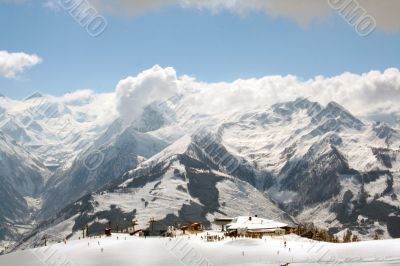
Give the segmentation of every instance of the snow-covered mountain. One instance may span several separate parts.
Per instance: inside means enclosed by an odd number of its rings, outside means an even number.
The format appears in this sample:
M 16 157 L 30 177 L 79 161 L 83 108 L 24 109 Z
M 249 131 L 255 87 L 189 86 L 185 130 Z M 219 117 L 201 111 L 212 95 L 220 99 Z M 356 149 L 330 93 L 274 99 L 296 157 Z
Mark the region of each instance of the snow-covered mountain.
M 54 108 L 64 115 L 75 117 L 75 123 L 86 123 L 92 126 L 80 130 L 76 141 L 87 143 L 83 149 L 71 142 L 67 145 L 63 142 L 37 149 L 32 148 L 32 140 L 40 140 L 40 133 L 33 133 L 35 129 L 22 127 L 28 137 L 21 142 L 45 162 L 48 155 L 56 161 L 50 175 L 46 178 L 41 192 L 42 208 L 36 213 L 41 224 L 24 238 L 25 246 L 35 245 L 44 233 L 61 234 L 67 236 L 76 233 L 88 223 L 91 232 L 102 231 L 109 220 L 122 226 L 134 219 L 138 220 L 140 227 L 145 228 L 150 218 L 156 218 L 160 227 L 177 222 L 201 221 L 209 227 L 214 217 L 256 214 L 289 222 L 312 222 L 321 227 L 330 228 L 332 234 L 350 228 L 367 238 L 377 233 L 387 238 L 400 236 L 400 202 L 398 198 L 400 191 L 400 133 L 386 124 L 364 122 L 354 116 L 343 107 L 334 102 L 323 105 L 303 98 L 270 106 L 251 106 L 214 113 L 192 108 L 183 94 L 164 101 L 147 106 L 139 119 L 126 126 L 122 118 L 110 124 L 100 126 L 93 122 L 78 119 L 73 105 L 63 109 L 57 104 Z M 18 127 L 22 122 L 19 117 L 12 120 L 14 126 L 5 125 L 4 134 L 16 138 Z M 60 156 L 49 155 L 59 145 L 66 145 Z M 0 104 L 7 114 L 8 107 Z M 45 132 L 45 126 L 38 123 Z
M 39 93 L 36 93 L 22 101 L 13 100 L 8 98 L 0 98 L 0 128 L 2 132 L 37 155 L 46 166 L 52 170 L 70 164 L 80 152 L 84 150 L 107 129 L 110 123 L 99 123 L 97 119 L 99 115 L 93 110 L 92 106 L 98 99 L 89 97 L 88 99 L 79 101 L 68 100 L 49 96 L 44 96 Z
M 34 198 L 38 197 L 44 186 L 44 180 L 48 173 L 46 167 L 32 154 L 0 131 L 0 223 L 0 242 L 13 240 L 26 230 L 23 228 L 31 223 L 31 219 L 33 214 L 36 210 L 35 202 Z
M 22 246 L 39 244 L 44 234 L 70 236 L 78 232 L 88 224 L 90 232 L 94 233 L 103 231 L 106 224 L 110 221 L 114 224 L 119 224 L 121 228 L 129 225 L 133 219 L 137 220 L 139 228 L 147 228 L 149 220 L 153 217 L 157 222 L 157 228 L 164 229 L 173 224 L 189 223 L 195 221 L 203 222 L 205 226 L 210 227 L 214 217 L 233 217 L 238 215 L 255 213 L 287 222 L 293 224 L 293 219 L 279 208 L 266 194 L 258 190 L 248 182 L 234 176 L 218 171 L 219 167 L 209 160 L 198 147 L 195 139 L 185 136 L 158 154 L 141 164 L 133 170 L 126 173 L 121 180 L 117 180 L 95 193 L 90 193 L 64 209 L 54 218 L 40 225 Z M 254 173 L 248 172 L 249 176 Z
M 2 220 L 1 225 L 0 240 L 12 241 L 20 237 L 20 233 L 30 230 L 31 224 L 35 224 L 37 213 L 41 207 L 43 194 L 49 181 L 55 179 L 55 174 L 65 168 L 70 168 L 75 158 L 92 144 L 92 140 L 97 138 L 108 128 L 108 124 L 101 124 L 96 121 L 97 114 L 90 112 L 91 106 L 96 100 L 95 98 L 79 102 L 46 96 L 37 93 L 22 101 L 13 100 L 6 97 L 0 97 L 0 183 L 1 195 L 2 199 L 0 216 Z M 19 226 L 18 231 L 13 225 Z
M 46 185 L 45 191 L 43 195 L 44 203 L 41 215 L 45 217 L 64 206 L 88 193 L 95 191 L 110 182 L 121 177 L 122 174 L 133 168 L 140 162 L 158 153 L 168 145 L 165 142 L 148 134 L 139 132 L 131 127 L 122 129 L 119 121 L 115 121 L 107 131 L 88 148 L 83 152 L 78 155 L 69 168 L 56 171 L 53 176 Z

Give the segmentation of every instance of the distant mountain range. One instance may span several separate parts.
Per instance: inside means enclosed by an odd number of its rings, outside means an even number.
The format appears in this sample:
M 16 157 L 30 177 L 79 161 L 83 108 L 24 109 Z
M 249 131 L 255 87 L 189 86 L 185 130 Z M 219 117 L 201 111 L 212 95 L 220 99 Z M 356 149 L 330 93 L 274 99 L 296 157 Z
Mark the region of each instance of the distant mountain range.
M 313 223 L 319 227 L 329 228 L 332 234 L 349 228 L 367 239 L 377 234 L 385 238 L 400 237 L 400 132 L 386 124 L 361 120 L 335 102 L 324 105 L 303 98 L 270 106 L 249 107 L 245 110 L 228 110 L 222 114 L 201 114 L 185 104 L 182 97 L 174 97 L 164 102 L 153 103 L 145 108 L 140 119 L 127 125 L 122 119 L 100 126 L 87 114 L 82 112 L 82 106 L 88 103 L 68 105 L 46 97 L 35 97 L 18 103 L 18 108 L 5 97 L 0 102 L 0 198 L 0 240 L 3 245 L 19 242 L 18 248 L 39 245 L 44 234 L 66 237 L 78 233 L 87 224 L 91 233 L 103 231 L 109 220 L 123 227 L 135 219 L 141 228 L 147 228 L 149 219 L 153 218 L 157 221 L 156 226 L 161 229 L 171 224 L 199 221 L 210 227 L 214 218 L 253 214 L 290 223 Z M 60 121 L 68 121 L 68 131 Z

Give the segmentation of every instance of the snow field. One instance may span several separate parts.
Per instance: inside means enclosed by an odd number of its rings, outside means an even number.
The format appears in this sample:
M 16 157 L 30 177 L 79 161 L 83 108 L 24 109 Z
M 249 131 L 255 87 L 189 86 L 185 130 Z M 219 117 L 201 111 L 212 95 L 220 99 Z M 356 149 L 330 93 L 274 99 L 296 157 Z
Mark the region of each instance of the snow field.
M 371 241 L 343 244 L 324 243 L 301 238 L 294 235 L 289 235 L 282 237 L 265 237 L 261 239 L 227 239 L 215 242 L 207 242 L 201 239 L 205 234 L 178 237 L 173 239 L 152 237 L 142 238 L 118 234 L 111 237 L 76 240 L 37 249 L 18 252 L 0 257 L 0 265 L 30 265 L 35 266 L 44 265 L 95 266 L 122 265 L 163 265 L 167 266 L 184 265 L 281 265 L 287 263 L 291 265 L 400 265 L 400 240 L 391 240 Z M 210 231 L 209 235 L 216 235 L 220 233 Z M 66 264 L 55 264 L 55 261 L 62 261 Z M 286 247 L 283 245 L 286 240 Z

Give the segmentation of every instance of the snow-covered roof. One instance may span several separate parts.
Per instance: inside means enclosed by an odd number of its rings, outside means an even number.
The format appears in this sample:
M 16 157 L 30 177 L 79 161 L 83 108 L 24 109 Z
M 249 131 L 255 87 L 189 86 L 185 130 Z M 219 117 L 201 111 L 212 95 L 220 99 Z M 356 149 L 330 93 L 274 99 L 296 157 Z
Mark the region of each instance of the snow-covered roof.
M 241 217 L 234 218 L 234 219 L 231 224 L 227 225 L 228 229 L 230 230 L 243 229 L 252 230 L 271 229 L 280 228 L 288 226 L 287 224 L 279 222 L 272 220 L 256 217 L 244 216 L 239 216 Z

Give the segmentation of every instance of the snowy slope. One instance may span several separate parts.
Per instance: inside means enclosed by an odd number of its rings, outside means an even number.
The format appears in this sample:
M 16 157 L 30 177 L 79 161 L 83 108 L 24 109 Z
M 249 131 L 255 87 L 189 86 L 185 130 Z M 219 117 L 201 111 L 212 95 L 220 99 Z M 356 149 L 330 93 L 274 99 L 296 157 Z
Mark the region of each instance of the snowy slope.
M 92 143 L 92 139 L 98 137 L 109 124 L 102 124 L 97 118 L 98 114 L 94 113 L 91 105 L 98 100 L 95 98 L 80 102 L 36 94 L 23 101 L 14 100 L 4 97 L 0 97 L 0 184 L 2 202 L 0 215 L 2 220 L 0 234 L 0 241 L 5 240 L 13 241 L 31 229 L 37 215 L 37 211 L 41 208 L 42 198 L 47 182 L 54 177 L 53 172 L 58 168 L 68 167 L 75 158 Z
M 400 233 L 397 229 L 400 222 L 399 201 L 398 196 L 400 172 L 399 158 L 400 146 L 400 135 L 398 131 L 383 123 L 368 124 L 361 121 L 343 107 L 333 102 L 323 106 L 318 103 L 301 98 L 291 102 L 276 104 L 272 106 L 250 107 L 246 110 L 233 108 L 224 113 L 197 115 L 192 112 L 191 107 L 185 106 L 184 99 L 174 108 L 178 113 L 175 127 L 186 133 L 195 134 L 200 129 L 207 131 L 207 146 L 203 154 L 207 165 L 245 181 L 261 191 L 265 191 L 282 209 L 302 222 L 314 222 L 323 227 L 331 228 L 333 233 L 349 227 L 370 238 L 377 233 L 385 237 L 399 237 Z M 235 169 L 230 169 L 224 160 L 232 157 L 240 163 Z M 171 126 L 156 130 L 155 134 L 167 135 Z
M 189 137 L 184 137 L 176 143 L 168 147 L 162 152 L 142 163 L 123 177 L 123 181 L 115 181 L 104 190 L 86 196 L 58 213 L 57 217 L 42 224 L 25 242 L 22 246 L 34 246 L 38 244 L 44 234 L 52 234 L 56 228 L 68 221 L 69 229 L 63 233 L 65 237 L 79 234 L 80 229 L 87 225 L 91 233 L 102 232 L 110 220 L 114 224 L 119 224 L 122 228 L 127 226 L 133 219 L 137 220 L 140 228 L 146 229 L 151 218 L 156 219 L 159 230 L 165 230 L 169 225 L 177 223 L 189 223 L 197 221 L 203 222 L 205 226 L 210 227 L 215 217 L 230 217 L 242 214 L 257 214 L 274 219 L 278 219 L 293 224 L 293 220 L 273 203 L 267 195 L 255 188 L 247 182 L 230 175 L 220 172 L 201 158 L 199 152 L 193 144 L 193 139 Z
M 122 235 L 115 235 L 108 238 L 97 238 L 69 241 L 65 244 L 63 243 L 31 250 L 22 251 L 0 257 L 0 265 L 25 265 L 28 260 L 30 265 L 37 266 L 58 261 L 66 265 L 74 265 L 78 266 L 91 265 L 101 266 L 112 265 L 230 265 L 286 265 L 329 265 L 396 265 L 400 264 L 399 245 L 399 240 L 391 240 L 360 242 L 344 244 L 335 244 L 312 241 L 291 235 L 281 237 L 258 239 L 227 239 L 217 242 L 206 242 L 201 239 L 202 235 L 188 237 L 184 236 L 172 239 L 166 238 L 141 238 Z M 218 232 L 208 232 L 215 236 Z M 287 246 L 282 245 L 286 241 Z
M 315 222 L 321 226 L 339 230 L 343 227 L 349 227 L 371 237 L 377 232 L 386 237 L 400 237 L 398 229 L 400 214 L 398 200 L 400 136 L 396 130 L 384 124 L 365 125 L 342 107 L 332 102 L 325 107 L 304 99 L 299 99 L 293 102 L 278 104 L 269 109 L 259 110 L 240 116 L 236 121 L 230 121 L 223 126 L 222 142 L 229 151 L 243 157 L 257 168 L 269 171 L 273 177 L 274 183 L 265 190 L 274 200 L 281 203 L 284 210 L 304 222 Z M 357 218 L 363 216 L 363 224 L 359 224 Z
M 43 211 L 41 212 L 41 216 L 51 214 L 86 194 L 95 191 L 108 183 L 113 181 L 129 170 L 133 168 L 143 160 L 152 156 L 162 150 L 167 144 L 163 141 L 145 133 L 137 132 L 134 128 L 130 127 L 125 129 L 120 127 L 117 120 L 108 131 L 98 139 L 87 149 L 78 155 L 69 168 L 60 170 L 56 172 L 46 185 L 45 191 L 43 195 L 44 201 Z

